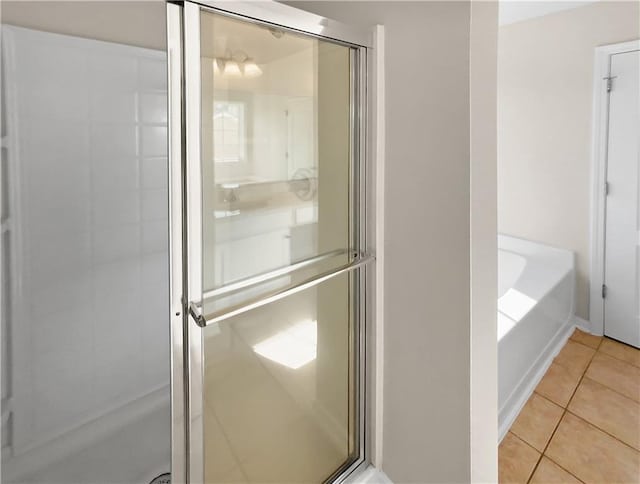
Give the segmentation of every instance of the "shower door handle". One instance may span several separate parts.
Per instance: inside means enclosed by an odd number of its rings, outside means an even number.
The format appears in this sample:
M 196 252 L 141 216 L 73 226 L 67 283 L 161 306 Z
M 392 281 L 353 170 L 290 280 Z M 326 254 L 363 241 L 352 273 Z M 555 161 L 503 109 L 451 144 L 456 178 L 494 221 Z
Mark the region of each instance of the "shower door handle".
M 193 302 L 189 304 L 188 311 L 191 316 L 199 327 L 203 328 L 209 325 L 222 321 L 281 299 L 322 283 L 336 276 L 347 273 L 367 265 L 375 261 L 375 256 L 365 253 L 359 255 L 357 259 L 341 267 L 324 272 L 308 278 L 291 286 L 271 291 L 233 306 L 222 309 L 204 316 L 200 306 Z
M 188 311 L 189 315 L 193 318 L 195 323 L 200 327 L 206 327 L 207 322 L 203 315 L 201 310 L 195 302 L 190 302 L 188 307 Z

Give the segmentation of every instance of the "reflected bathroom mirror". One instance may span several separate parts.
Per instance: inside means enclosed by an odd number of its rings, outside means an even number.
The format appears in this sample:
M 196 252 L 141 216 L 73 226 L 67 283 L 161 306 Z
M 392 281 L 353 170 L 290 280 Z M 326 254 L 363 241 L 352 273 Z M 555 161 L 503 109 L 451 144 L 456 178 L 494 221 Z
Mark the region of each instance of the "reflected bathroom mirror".
M 350 55 L 349 48 L 298 34 L 219 15 L 201 15 L 201 56 L 203 192 L 204 291 L 211 290 L 333 251 L 342 251 L 332 264 L 344 263 L 348 260 L 349 234 L 348 226 L 350 166 Z M 319 225 L 331 226 L 335 229 L 322 235 Z M 327 203 L 329 196 L 333 199 L 332 207 Z M 331 153 L 326 146 L 331 141 Z

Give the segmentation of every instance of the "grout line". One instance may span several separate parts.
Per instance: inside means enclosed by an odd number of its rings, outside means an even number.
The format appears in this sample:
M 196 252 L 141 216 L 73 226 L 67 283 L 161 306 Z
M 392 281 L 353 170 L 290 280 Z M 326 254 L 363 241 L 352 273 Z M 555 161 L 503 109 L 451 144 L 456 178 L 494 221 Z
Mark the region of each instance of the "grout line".
M 585 376 L 585 374 L 597 352 L 596 349 L 591 356 L 581 375 L 579 380 L 571 395 L 571 396 L 567 402 L 566 406 L 562 407 L 563 408 L 563 412 L 555 427 L 550 436 L 544 448 L 540 458 L 536 464 L 533 471 L 527 481 L 529 483 L 536 471 L 542 459 L 542 456 L 546 456 L 547 450 L 568 410 L 567 409 L 573 399 Z M 572 476 L 577 478 L 574 474 L 563 468 L 565 470 L 571 474 Z M 547 458 L 551 458 L 547 456 Z M 566 348 L 566 342 L 565 345 Z
M 597 352 L 604 356 L 611 358 L 617 361 L 636 369 L 640 369 L 640 366 L 637 366 L 627 361 L 610 354 L 606 352 L 600 351 Z
M 600 345 L 589 361 L 578 383 L 567 404 L 561 417 L 544 450 L 543 455 L 552 460 L 549 456 L 546 456 L 547 449 L 560 423 L 566 414 L 569 413 L 579 419 L 590 425 L 596 429 L 601 431 L 607 435 L 618 441 L 637 452 L 640 452 L 633 447 L 619 439 L 605 430 L 599 427 L 585 418 L 582 417 L 569 410 L 569 406 L 582 383 L 585 378 L 590 380 L 632 401 L 636 401 L 604 384 L 590 378 L 585 375 L 597 353 L 599 352 Z M 559 467 L 564 468 L 554 461 Z M 575 477 L 572 473 L 565 469 L 568 472 Z
M 546 454 L 549 446 L 566 414 L 569 413 L 573 416 L 582 420 L 593 427 L 635 451 L 639 453 L 639 450 L 626 443 L 593 423 L 569 410 L 568 408 L 585 378 L 635 403 L 640 403 L 626 395 L 619 392 L 605 384 L 591 378 L 586 375 L 589 368 L 595 357 L 599 353 L 612 358 L 628 365 L 633 368 L 638 368 L 637 366 L 607 353 L 601 350 L 603 342 L 608 338 L 602 336 L 596 348 L 572 339 L 572 336 L 567 340 L 581 345 L 594 351 L 581 373 L 578 382 L 565 406 L 560 405 L 541 394 L 534 389 L 534 393 L 555 405 L 559 406 L 563 411 L 544 448 L 541 453 L 534 447 L 509 429 L 508 432 L 540 454 L 533 469 L 527 479 L 528 484 L 535 474 L 544 456 L 548 459 L 580 482 L 584 482 L 567 469 L 558 463 Z M 571 368 L 553 361 L 570 372 Z
M 585 378 L 599 385 L 604 387 L 606 389 L 635 403 L 639 405 L 640 405 L 640 401 L 637 400 L 610 387 L 605 383 L 599 381 L 585 374 L 584 377 Z
M 580 479 L 567 469 L 552 459 L 547 455 L 543 455 L 543 457 L 545 457 L 556 465 L 577 480 L 582 483 L 586 482 Z
M 567 342 L 571 341 L 582 346 L 591 350 L 594 352 L 591 356 L 587 364 L 583 370 L 581 370 L 583 376 L 594 357 L 598 350 L 591 347 L 583 344 L 579 342 L 568 339 Z M 573 372 L 573 369 L 560 362 L 556 361 L 558 355 L 553 359 L 552 364 L 554 363 L 572 372 Z M 565 344 L 558 354 L 567 346 Z
M 596 352 L 599 349 L 604 339 L 604 337 L 601 337 L 600 340 L 595 348 L 587 344 L 581 342 L 577 340 L 573 339 L 573 334 L 569 339 L 568 341 L 571 341 L 577 343 L 595 350 Z
M 534 447 L 529 443 L 525 440 L 513 432 L 511 432 L 510 430 L 507 432 L 511 434 L 519 440 L 521 441 L 529 447 L 536 451 L 539 454 L 541 454 L 539 450 Z
M 583 417 L 567 409 L 567 413 L 569 413 L 573 416 L 583 421 L 591 426 L 621 443 L 628 447 L 632 449 L 636 452 L 640 454 L 640 450 L 637 449 L 632 446 L 621 440 L 617 437 L 605 430 L 597 426 L 597 425 Z
M 534 394 L 552 404 L 555 406 L 559 407 L 560 409 L 564 409 L 565 407 L 555 402 L 549 398 L 541 394 L 534 390 L 533 394 L 532 395 Z
M 620 395 L 635 402 L 640 404 L 640 400 L 638 400 L 615 389 L 611 387 L 606 383 L 597 380 L 587 375 L 585 369 L 585 373 L 583 376 L 594 382 L 599 384 L 619 395 Z M 620 360 L 605 353 L 602 353 L 605 357 L 609 357 L 619 362 L 624 363 L 632 368 L 636 369 L 640 369 L 640 368 L 630 364 L 622 360 Z
M 536 463 L 531 472 L 527 478 L 527 483 L 528 483 L 535 473 L 536 470 L 543 456 L 541 452 L 526 441 L 510 430 L 508 430 L 506 434 L 510 434 L 514 437 L 519 440 L 532 449 L 538 454 L 538 459 L 537 457 Z

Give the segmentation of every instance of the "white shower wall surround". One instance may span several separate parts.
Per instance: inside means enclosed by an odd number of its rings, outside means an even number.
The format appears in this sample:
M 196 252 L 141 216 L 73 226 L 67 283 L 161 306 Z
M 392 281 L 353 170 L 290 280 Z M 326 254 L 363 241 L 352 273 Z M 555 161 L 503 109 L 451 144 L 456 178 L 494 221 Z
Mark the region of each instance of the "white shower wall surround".
M 12 262 L 11 311 L 4 330 L 11 338 L 1 363 L 11 369 L 3 407 L 9 410 L 11 434 L 3 436 L 3 474 L 19 474 L 26 458 L 44 453 L 60 459 L 77 451 L 76 446 L 91 450 L 87 438 L 106 439 L 107 434 L 155 412 L 165 413 L 166 443 L 150 445 L 143 436 L 136 453 L 155 452 L 149 459 L 169 465 L 169 386 L 167 122 L 166 58 L 163 52 L 19 28 L 3 26 L 2 38 L 5 87 L 6 151 L 10 192 L 8 235 L 2 240 Z

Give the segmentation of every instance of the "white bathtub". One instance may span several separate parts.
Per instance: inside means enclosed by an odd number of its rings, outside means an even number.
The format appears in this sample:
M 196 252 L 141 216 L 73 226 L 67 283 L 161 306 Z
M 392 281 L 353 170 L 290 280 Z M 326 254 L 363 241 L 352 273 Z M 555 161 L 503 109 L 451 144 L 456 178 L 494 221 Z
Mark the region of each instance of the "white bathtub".
M 499 437 L 503 437 L 556 353 L 568 337 L 574 325 L 574 311 L 575 273 L 574 254 L 570 251 L 555 248 L 525 240 L 499 234 L 498 241 L 498 377 Z

